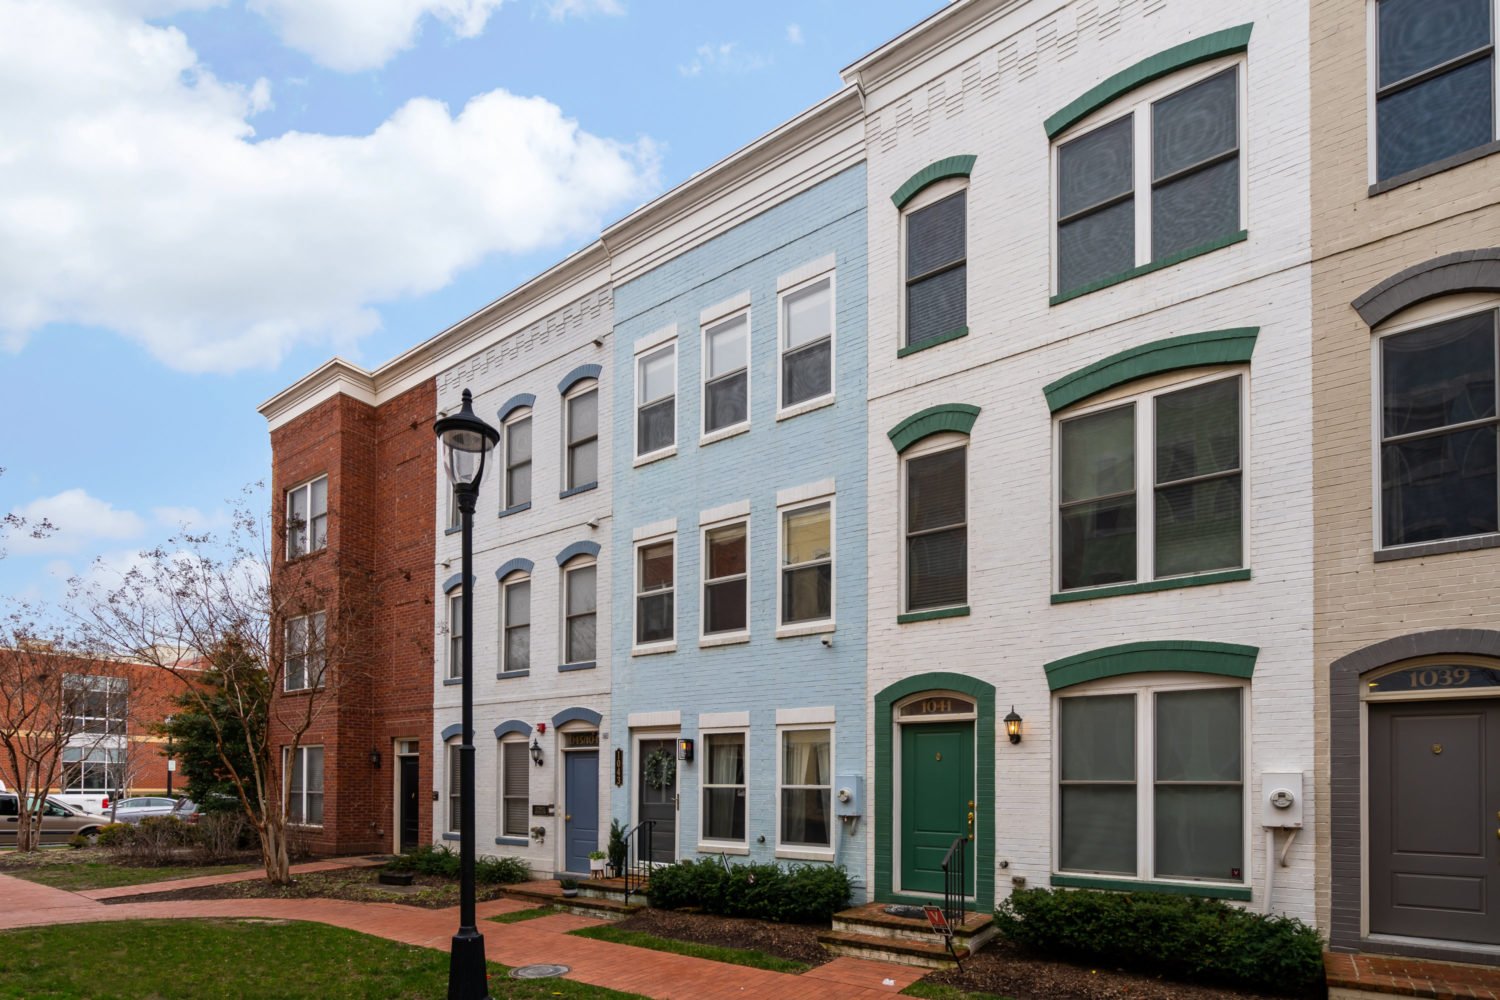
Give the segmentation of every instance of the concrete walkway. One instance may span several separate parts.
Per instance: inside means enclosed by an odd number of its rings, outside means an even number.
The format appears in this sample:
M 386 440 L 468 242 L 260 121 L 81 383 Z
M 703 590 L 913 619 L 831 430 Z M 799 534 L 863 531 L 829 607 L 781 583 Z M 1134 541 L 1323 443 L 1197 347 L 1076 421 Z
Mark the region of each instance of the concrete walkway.
M 517 900 L 499 899 L 479 904 L 477 911 L 489 959 L 510 966 L 546 963 L 570 965 L 569 979 L 664 1000 L 725 1000 L 729 998 L 768 997 L 778 1000 L 861 1000 L 893 994 L 923 976 L 926 970 L 842 957 L 799 976 L 739 966 L 566 935 L 568 931 L 601 923 L 594 919 L 562 913 L 512 924 L 487 923 L 486 917 L 531 907 Z M 0 874 L 0 930 L 55 924 L 151 919 L 245 918 L 314 921 L 413 945 L 446 950 L 457 925 L 457 908 L 435 910 L 390 903 L 363 903 L 324 899 L 226 899 L 104 904 L 97 899 Z M 245 880 L 257 873 L 239 873 L 131 887 L 138 894 L 184 885 Z

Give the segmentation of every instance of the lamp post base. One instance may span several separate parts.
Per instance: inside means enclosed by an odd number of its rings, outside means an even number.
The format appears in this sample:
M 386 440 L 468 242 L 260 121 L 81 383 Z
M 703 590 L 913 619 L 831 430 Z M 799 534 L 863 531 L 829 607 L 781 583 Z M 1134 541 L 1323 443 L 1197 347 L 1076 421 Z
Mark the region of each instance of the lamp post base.
M 474 927 L 461 927 L 452 939 L 450 957 L 450 971 L 448 993 L 448 1000 L 490 1000 L 488 985 L 488 975 L 483 936 Z

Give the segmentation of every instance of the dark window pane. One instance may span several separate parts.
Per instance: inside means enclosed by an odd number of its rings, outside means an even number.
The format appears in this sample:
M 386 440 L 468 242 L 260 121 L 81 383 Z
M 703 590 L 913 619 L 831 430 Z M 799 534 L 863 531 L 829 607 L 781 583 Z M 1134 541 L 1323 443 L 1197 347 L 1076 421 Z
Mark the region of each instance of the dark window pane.
M 529 461 L 521 465 L 511 468 L 507 475 L 507 503 L 510 507 L 530 502 L 531 498 L 531 465 Z
M 1380 99 L 1377 106 L 1377 156 L 1379 177 L 1384 180 L 1485 144 L 1493 140 L 1493 57 L 1488 57 Z
M 1065 786 L 1061 789 L 1059 869 L 1066 870 L 1136 875 L 1136 788 L 1132 785 L 1119 786 Z
M 1060 700 L 1060 778 L 1065 781 L 1133 781 L 1135 777 L 1135 695 L 1068 697 Z
M 1099 280 L 1113 277 L 1131 269 L 1135 264 L 1135 207 L 1133 198 L 1058 227 L 1058 292 L 1065 292 Z
M 1492 425 L 1424 437 L 1386 445 L 1382 452 L 1382 504 L 1385 545 L 1396 545 L 1500 531 L 1497 521 L 1496 426 Z
M 706 386 L 707 406 L 705 431 L 710 432 L 744 422 L 748 416 L 748 401 L 747 396 L 748 372 L 742 369 L 736 373 L 711 382 Z
M 530 665 L 529 654 L 529 627 L 523 626 L 506 629 L 506 652 L 504 669 L 508 671 L 516 671 L 529 669 Z
M 596 436 L 598 427 L 598 391 L 592 391 L 569 399 L 569 443 L 576 443 Z
M 1495 312 L 1484 312 L 1407 333 L 1385 337 L 1380 341 L 1383 391 L 1383 436 L 1392 437 L 1495 416 L 1496 410 L 1495 363 Z
M 907 345 L 917 345 L 956 331 L 966 325 L 966 296 L 967 284 L 966 265 L 961 265 L 907 286 Z
M 912 459 L 907 462 L 908 506 L 907 531 L 920 531 L 963 523 L 965 519 L 966 448 L 955 448 Z
M 638 598 L 637 618 L 637 643 L 646 643 L 671 640 L 673 636 L 673 594 L 668 592 Z
M 1207 878 L 1239 881 L 1236 871 L 1243 872 L 1243 795 L 1241 785 L 1227 786 L 1158 786 L 1155 791 L 1155 875 L 1162 877 Z
M 595 661 L 596 637 L 596 617 L 593 613 L 569 618 L 567 625 L 567 636 L 566 663 L 581 663 Z
M 1238 688 L 1227 687 L 1192 691 L 1162 692 L 1156 695 L 1156 781 L 1239 781 L 1243 778 L 1241 727 L 1241 694 Z
M 782 570 L 782 624 L 824 620 L 832 617 L 831 600 L 831 563 L 794 569 Z
M 1238 145 L 1237 93 L 1237 70 L 1231 69 L 1159 101 L 1153 107 L 1153 179 L 1162 178 L 1234 148 Z
M 1153 189 L 1152 222 L 1152 256 L 1156 261 L 1192 249 L 1237 232 L 1240 227 L 1239 196 L 1239 161 L 1237 157 L 1186 175 Z
M 790 845 L 829 846 L 831 794 L 828 789 L 782 789 L 782 816 L 781 843 Z
M 1238 469 L 1240 465 L 1239 444 L 1239 378 L 1230 378 L 1162 395 L 1156 398 L 1156 483 L 1167 483 L 1213 473 Z
M 747 606 L 746 602 L 747 582 L 743 579 L 706 585 L 705 634 L 744 631 L 747 626 Z
M 1061 462 L 1060 479 L 1060 498 L 1064 503 L 1135 491 L 1134 449 L 1135 443 L 1134 405 L 1126 405 L 1064 421 L 1060 431 Z
M 907 610 L 916 611 L 931 608 L 961 605 L 967 601 L 966 528 L 957 528 L 908 538 L 907 546 Z
M 1233 568 L 1242 565 L 1241 533 L 1241 476 L 1236 475 L 1157 489 L 1155 517 L 1155 575 L 1163 577 L 1215 569 Z
M 1064 589 L 1086 586 L 1134 581 L 1136 577 L 1136 502 L 1134 495 L 1110 500 L 1079 504 L 1063 509 L 1061 516 L 1061 585 Z
M 571 446 L 569 450 L 569 489 L 597 482 L 598 446 L 597 439 L 582 444 Z
M 641 408 L 639 414 L 637 454 L 644 455 L 675 444 L 675 398 L 670 398 Z
M 1381 0 L 1379 7 L 1379 81 L 1382 88 L 1488 44 L 1490 40 L 1490 0 Z
M 1133 114 L 1093 131 L 1060 147 L 1058 166 L 1058 218 L 1063 218 L 1131 191 L 1133 187 Z
M 785 354 L 783 361 L 783 406 L 789 406 L 828 394 L 832 390 L 831 371 L 832 340 L 824 340 Z
M 708 839 L 741 841 L 745 839 L 745 794 L 743 788 L 707 788 L 705 792 L 705 835 Z
M 911 213 L 907 219 L 907 279 L 917 277 L 939 267 L 963 259 L 966 255 L 966 192 L 961 191 L 936 203 Z

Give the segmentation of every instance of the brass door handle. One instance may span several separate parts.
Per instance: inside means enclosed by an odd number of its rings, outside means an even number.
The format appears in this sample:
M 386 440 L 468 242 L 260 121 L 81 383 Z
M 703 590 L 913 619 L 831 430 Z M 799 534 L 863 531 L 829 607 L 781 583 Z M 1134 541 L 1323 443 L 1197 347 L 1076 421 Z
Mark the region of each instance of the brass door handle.
M 565 814 L 565 821 L 570 822 L 572 818 L 570 814 Z

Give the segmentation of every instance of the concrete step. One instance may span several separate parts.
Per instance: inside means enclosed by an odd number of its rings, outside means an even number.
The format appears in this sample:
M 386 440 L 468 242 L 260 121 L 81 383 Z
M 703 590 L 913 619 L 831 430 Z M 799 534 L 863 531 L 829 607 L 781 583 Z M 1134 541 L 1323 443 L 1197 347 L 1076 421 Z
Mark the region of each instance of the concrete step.
M 876 902 L 851 908 L 834 915 L 831 928 L 836 931 L 904 941 L 931 942 L 937 938 L 925 916 L 917 918 L 900 917 L 884 912 L 887 904 Z M 954 927 L 955 942 L 976 952 L 997 935 L 993 916 L 987 913 L 968 912 L 962 923 Z
M 933 934 L 929 942 L 919 942 L 872 935 L 831 930 L 819 933 L 818 939 L 824 948 L 834 955 L 852 957 L 931 969 L 952 969 L 956 964 L 946 945 Z M 967 958 L 970 953 L 967 947 L 955 942 L 955 950 L 959 958 Z
M 621 919 L 644 907 L 644 897 L 636 902 L 637 897 L 633 893 L 629 905 L 618 898 L 600 898 L 581 894 L 571 897 L 564 896 L 561 886 L 555 881 L 545 881 L 518 884 L 505 887 L 504 891 L 507 896 L 520 900 L 539 904 L 555 906 L 576 914 L 611 920 Z
M 1474 965 L 1385 955 L 1324 952 L 1325 977 L 1330 1000 L 1388 1000 L 1392 997 L 1459 998 L 1500 996 L 1500 967 Z

